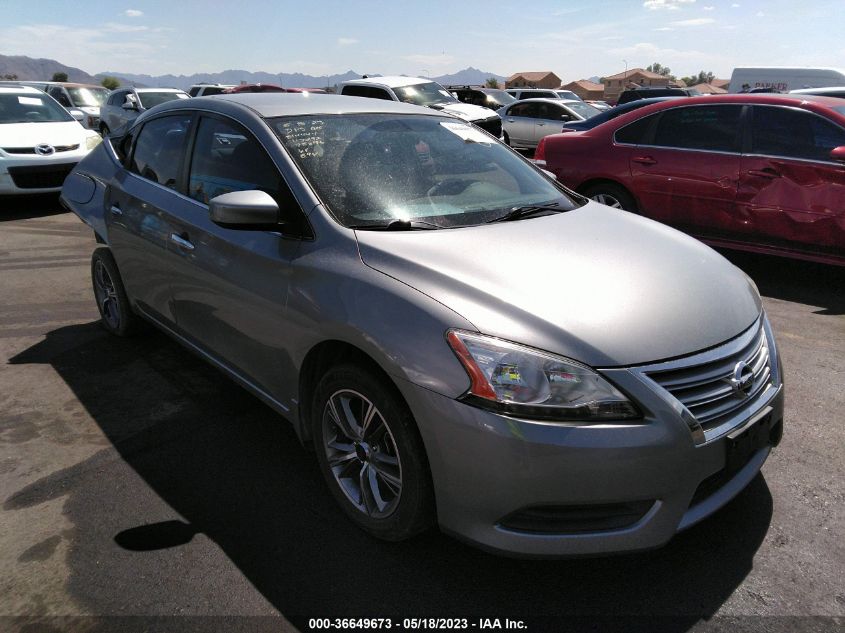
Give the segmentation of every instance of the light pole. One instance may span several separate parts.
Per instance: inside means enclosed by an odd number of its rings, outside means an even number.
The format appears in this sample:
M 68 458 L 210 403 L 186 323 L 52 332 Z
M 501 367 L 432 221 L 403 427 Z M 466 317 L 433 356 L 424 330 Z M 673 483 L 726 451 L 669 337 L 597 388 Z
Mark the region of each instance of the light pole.
M 625 65 L 624 78 L 624 85 L 627 86 L 627 75 L 628 65 L 627 60 L 623 59 L 622 61 L 623 61 Z

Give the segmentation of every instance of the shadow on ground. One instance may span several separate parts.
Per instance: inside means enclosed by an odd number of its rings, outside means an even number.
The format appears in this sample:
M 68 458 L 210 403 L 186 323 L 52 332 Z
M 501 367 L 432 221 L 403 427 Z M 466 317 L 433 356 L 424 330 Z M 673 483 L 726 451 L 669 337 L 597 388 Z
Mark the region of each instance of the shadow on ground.
M 541 618 L 586 617 L 643 616 L 642 627 L 655 631 L 653 616 L 669 616 L 670 630 L 683 631 L 713 614 L 744 580 L 772 519 L 772 498 L 761 475 L 736 500 L 708 521 L 680 535 L 662 549 L 636 555 L 563 561 L 520 561 L 491 556 L 434 531 L 399 545 L 376 542 L 352 527 L 329 496 L 312 455 L 303 449 L 286 423 L 258 401 L 158 332 L 133 340 L 112 338 L 95 323 L 63 327 L 11 360 L 11 364 L 45 363 L 54 366 L 114 446 L 64 471 L 57 472 L 17 492 L 4 502 L 4 510 L 24 508 L 66 495 L 64 514 L 73 524 L 69 559 L 71 595 L 94 613 L 126 613 L 128 604 L 138 613 L 167 611 L 169 604 L 191 595 L 197 604 L 219 605 L 242 591 L 255 594 L 241 575 L 275 608 L 304 630 L 310 617 L 372 617 L 471 616 Z M 211 566 L 196 543 L 208 538 L 234 564 L 233 581 L 224 576 L 228 563 Z
M 60 206 L 58 194 L 42 194 L 27 196 L 6 196 L 0 197 L 0 223 L 8 221 L 22 220 L 59 214 L 67 212 Z
M 814 306 L 820 308 L 816 313 L 827 315 L 845 315 L 845 294 L 842 290 L 845 286 L 845 267 L 833 266 L 798 260 L 749 253 L 738 251 L 719 250 L 723 255 L 744 271 L 754 280 L 763 296 Z

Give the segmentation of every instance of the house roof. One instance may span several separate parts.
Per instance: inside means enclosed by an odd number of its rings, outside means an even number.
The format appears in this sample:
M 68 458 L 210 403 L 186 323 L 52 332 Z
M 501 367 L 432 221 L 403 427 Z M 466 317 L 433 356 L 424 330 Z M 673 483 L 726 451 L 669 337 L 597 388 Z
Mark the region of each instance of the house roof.
M 604 88 L 603 84 L 597 83 L 584 79 L 571 82 L 562 88 L 567 88 L 571 86 L 578 86 L 586 90 L 597 91 L 603 90 Z
M 540 81 L 551 75 L 557 76 L 553 72 L 549 71 L 542 71 L 540 72 L 522 72 L 516 73 L 510 76 L 507 81 L 512 81 L 517 78 L 521 77 L 527 81 Z
M 719 88 L 723 88 L 727 89 L 730 83 L 730 79 L 713 79 L 710 83 L 710 85 Z
M 633 68 L 617 74 L 605 77 L 605 80 L 616 80 L 629 78 L 635 74 L 640 74 L 647 78 L 656 79 L 660 79 L 667 78 L 662 75 L 640 68 Z
M 702 83 L 694 86 L 693 87 L 703 94 L 724 94 L 728 92 L 725 88 L 717 86 L 711 83 Z

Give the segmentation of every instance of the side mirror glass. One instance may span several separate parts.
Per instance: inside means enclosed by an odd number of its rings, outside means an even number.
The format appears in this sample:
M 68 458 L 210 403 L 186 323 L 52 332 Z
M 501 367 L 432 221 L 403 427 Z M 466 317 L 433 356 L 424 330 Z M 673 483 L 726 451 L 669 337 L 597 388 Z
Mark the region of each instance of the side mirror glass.
M 266 192 L 255 190 L 235 191 L 217 196 L 209 201 L 209 210 L 210 218 L 214 223 L 227 228 L 238 229 L 265 230 L 271 228 L 280 228 L 279 216 L 280 212 L 277 202 Z
M 830 155 L 831 159 L 838 162 L 845 162 L 845 146 L 840 146 L 831 150 Z

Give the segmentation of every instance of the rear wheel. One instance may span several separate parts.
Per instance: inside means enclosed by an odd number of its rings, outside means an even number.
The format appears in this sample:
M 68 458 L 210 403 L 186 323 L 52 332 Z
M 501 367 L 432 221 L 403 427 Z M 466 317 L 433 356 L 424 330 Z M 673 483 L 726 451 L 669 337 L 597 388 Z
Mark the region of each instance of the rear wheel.
M 117 266 L 111 253 L 108 248 L 98 248 L 92 256 L 91 272 L 94 292 L 103 327 L 109 332 L 118 336 L 129 336 L 137 332 L 140 326 L 140 320 L 132 311 Z
M 624 210 L 636 213 L 637 209 L 633 196 L 622 187 L 611 183 L 603 183 L 589 187 L 583 191 L 583 194 L 595 201 L 610 207 Z
M 313 437 L 320 467 L 332 494 L 349 518 L 365 531 L 378 538 L 391 541 L 403 540 L 423 530 L 433 523 L 434 506 L 427 461 L 420 436 L 410 412 L 394 387 L 366 367 L 349 364 L 332 368 L 320 381 L 315 394 L 312 418 Z

